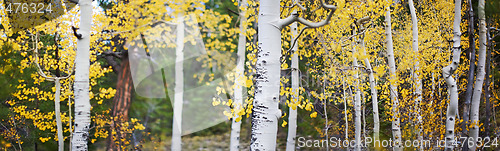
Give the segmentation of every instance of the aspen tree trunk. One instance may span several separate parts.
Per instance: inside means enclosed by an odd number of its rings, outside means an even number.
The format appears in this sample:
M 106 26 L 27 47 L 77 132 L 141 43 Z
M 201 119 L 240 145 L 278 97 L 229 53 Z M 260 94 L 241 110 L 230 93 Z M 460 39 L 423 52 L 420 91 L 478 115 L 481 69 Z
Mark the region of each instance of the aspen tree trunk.
M 182 148 L 181 135 L 182 137 L 182 115 L 183 101 L 184 77 L 183 73 L 184 69 L 183 70 L 184 46 L 184 18 L 183 14 L 178 14 L 177 19 L 178 24 L 176 30 L 176 50 L 175 77 L 174 98 L 173 119 L 172 138 L 172 142 L 171 151 L 180 151 Z
M 60 111 L 60 97 L 61 85 L 60 80 L 68 78 L 70 75 L 66 77 L 60 77 L 60 73 L 59 66 L 57 66 L 56 73 L 56 77 L 49 77 L 44 74 L 38 62 L 38 47 L 35 47 L 34 54 L 36 67 L 38 68 L 38 74 L 44 78 L 49 81 L 54 81 L 55 85 L 56 93 L 55 91 L 54 107 L 56 119 L 57 134 L 58 142 L 58 149 L 59 151 L 63 151 L 64 149 L 64 141 L 63 130 Z M 38 33 L 36 33 L 35 38 L 35 43 L 38 43 Z M 60 58 L 58 56 L 58 49 L 55 50 L 56 58 Z M 56 43 L 57 45 L 57 39 L 55 39 Z M 70 126 L 71 124 L 71 117 L 70 119 Z M 71 113 L 71 108 L 70 110 L 70 115 Z M 21 150 L 23 149 L 20 146 Z
M 245 37 L 246 28 L 245 24 L 247 19 L 245 15 L 247 9 L 243 8 L 240 12 L 239 17 L 240 15 L 240 26 L 239 24 L 240 31 L 239 35 L 237 55 L 238 55 L 238 60 L 236 68 L 235 84 L 234 95 L 234 103 L 235 101 L 234 110 L 235 112 L 232 119 L 230 147 L 230 151 L 238 151 L 240 147 L 239 140 L 240 140 L 241 120 L 236 122 L 236 117 L 239 117 L 238 111 L 240 110 L 243 103 L 242 99 L 244 98 L 242 96 L 243 94 L 241 81 L 244 77 L 244 69 L 246 45 L 246 35 Z M 241 0 L 240 7 L 246 7 L 247 4 L 246 0 Z
M 369 73 L 369 80 L 371 93 L 373 118 L 374 125 L 373 130 L 374 136 L 374 140 L 379 140 L 380 128 L 379 116 L 378 107 L 378 98 L 376 86 L 375 79 L 371 65 L 371 64 L 368 58 L 365 58 L 364 60 L 367 70 Z M 364 36 L 362 40 L 361 38 L 361 45 L 363 49 L 363 54 L 366 55 L 365 43 L 364 42 Z
M 60 151 L 64 151 L 64 140 L 62 123 L 61 119 L 60 108 L 60 101 L 61 85 L 60 81 L 59 58 L 59 50 L 56 46 L 55 55 L 55 56 L 58 60 L 57 59 L 56 73 L 55 71 L 56 78 L 54 78 L 55 86 L 56 90 L 55 95 L 55 108 L 56 124 L 57 130 L 58 146 L 58 150 Z M 58 38 L 54 38 L 55 43 L 57 46 L 57 39 Z M 61 4 L 60 2 L 56 2 L 56 4 L 60 5 Z M 57 37 L 57 32 L 55 36 L 56 37 Z
M 463 112 L 462 135 L 466 136 L 468 129 L 467 131 L 467 126 L 469 122 L 469 117 L 470 105 L 473 92 L 474 76 L 475 70 L 476 50 L 475 46 L 474 29 L 474 18 L 472 2 L 471 0 L 468 0 L 469 9 L 468 14 L 468 22 L 469 44 L 469 50 L 470 48 L 469 59 L 470 63 L 469 64 L 468 80 L 467 86 L 465 100 L 463 108 Z M 469 144 L 465 143 L 462 148 L 462 150 L 466 150 L 468 149 L 468 145 Z
M 78 32 L 82 36 L 77 41 L 77 48 L 75 62 L 75 77 L 74 81 L 75 107 L 75 128 L 73 133 L 72 144 L 72 151 L 84 151 L 88 150 L 87 142 L 89 138 L 89 131 L 91 119 L 90 118 L 90 111 L 91 107 L 89 99 L 89 73 L 90 61 L 89 57 L 90 45 L 90 34 L 92 18 L 92 0 L 79 0 L 80 10 L 80 26 Z
M 487 37 L 486 36 L 486 32 L 485 9 L 484 11 L 485 1 L 483 0 L 479 0 L 478 2 L 479 36 L 479 44 L 480 44 L 478 52 L 479 53 L 477 67 L 477 71 L 475 83 L 474 88 L 474 92 L 472 96 L 471 109 L 471 116 L 470 114 L 471 123 L 469 136 L 473 138 L 474 142 L 476 142 L 478 138 L 479 132 L 479 110 L 481 99 L 483 85 L 485 74 L 486 50 Z M 469 146 L 469 150 L 475 151 L 477 146 L 476 143 L 472 143 L 475 145 Z
M 348 123 L 347 108 L 346 92 L 345 87 L 346 87 L 345 84 L 344 77 L 342 74 L 342 80 L 343 90 L 343 94 L 344 108 L 345 124 L 345 140 L 348 140 L 349 132 L 348 134 L 349 130 L 348 132 L 349 127 Z
M 323 109 L 325 120 L 325 133 L 324 131 L 325 136 L 325 140 L 329 140 L 328 129 L 329 129 L 328 125 L 329 125 L 328 119 L 327 106 L 327 98 L 325 93 L 326 85 L 325 71 L 323 71 L 323 85 L 322 83 L 323 87 L 322 91 L 323 98 L 322 96 L 323 105 Z M 326 151 L 330 151 L 329 150 L 330 145 L 329 145 L 326 146 Z
M 385 15 L 385 20 L 386 28 L 385 26 L 386 34 L 387 52 L 388 62 L 390 74 L 390 97 L 392 101 L 392 110 L 393 114 L 392 119 L 392 130 L 393 138 L 395 142 L 394 149 L 396 151 L 402 151 L 403 149 L 401 141 L 400 118 L 399 110 L 398 91 L 397 87 L 398 79 L 396 73 L 396 68 L 393 49 L 392 31 L 391 22 L 391 18 L 390 7 L 387 7 L 386 16 Z
M 484 137 L 489 137 L 490 135 L 490 124 L 491 108 L 490 97 L 491 93 L 490 86 L 492 80 L 490 79 L 491 71 L 491 52 L 493 48 L 492 39 L 490 34 L 490 30 L 487 28 L 487 40 L 488 44 L 487 49 L 485 73 L 486 72 L 485 78 L 484 91 L 485 91 L 484 96 L 485 105 L 486 109 L 486 113 L 485 114 L 486 118 L 484 123 L 485 131 Z M 490 26 L 486 26 L 491 28 L 491 17 L 487 23 Z
M 417 139 L 421 142 L 423 142 L 422 129 L 421 105 L 422 97 L 422 80 L 419 75 L 420 71 L 419 58 L 418 59 L 419 54 L 419 50 L 418 48 L 419 44 L 418 37 L 418 22 L 413 1 L 414 0 L 409 0 L 409 5 L 412 21 L 412 36 L 413 34 L 412 46 L 413 50 L 417 57 L 416 57 L 414 70 L 413 76 L 415 80 L 416 88 L 415 92 L 416 98 L 415 103 L 417 122 L 416 126 L 418 127 L 417 130 Z M 423 145 L 420 145 L 420 150 L 423 150 Z
M 366 101 L 364 92 L 361 92 L 362 108 L 362 122 L 363 120 L 362 125 L 362 138 L 366 138 L 367 137 L 366 134 L 367 130 L 366 132 Z M 364 81 L 365 77 L 362 75 L 362 77 L 363 81 L 360 83 L 366 82 Z
M 355 149 L 356 151 L 360 151 L 361 149 L 361 124 L 361 92 L 359 86 L 358 64 L 357 59 L 354 54 L 357 52 L 356 47 L 356 41 L 354 37 L 353 48 L 353 52 L 352 50 L 353 58 L 354 75 L 355 85 L 355 95 L 354 99 L 355 117 L 355 138 L 356 144 Z
M 280 19 L 280 0 L 266 0 L 260 2 L 258 29 L 259 45 L 258 56 L 256 66 L 255 92 L 252 116 L 252 136 L 250 150 L 257 151 L 261 151 L 276 150 L 276 142 L 278 118 L 281 118 L 281 112 L 278 107 L 279 99 L 280 76 L 281 38 L 280 28 L 275 26 Z
M 460 54 L 461 50 L 460 46 L 461 38 L 460 40 L 461 33 L 460 29 L 461 15 L 461 0 L 455 0 L 454 16 L 453 31 L 454 36 L 453 37 L 452 61 L 452 63 L 442 69 L 444 79 L 448 86 L 448 90 L 450 97 L 450 102 L 448 105 L 446 116 L 447 116 L 446 120 L 446 124 L 445 139 L 446 143 L 445 150 L 453 150 L 454 136 L 455 117 L 458 113 L 457 114 L 458 102 L 458 91 L 456 81 L 452 76 L 457 68 L 460 61 Z
M 294 104 L 298 101 L 299 91 L 299 72 L 298 47 L 294 42 L 296 40 L 297 36 L 297 23 L 295 22 L 290 25 L 290 28 L 292 32 L 291 44 L 295 44 L 295 45 L 292 46 L 291 54 L 292 54 L 291 77 L 292 80 L 291 83 L 293 95 L 291 101 L 288 103 L 290 104 L 289 109 L 289 119 L 288 128 L 287 143 L 286 150 L 289 151 L 294 151 L 295 149 L 296 132 L 297 124 L 297 108 Z
M 69 138 L 70 141 L 69 146 L 69 150 L 72 151 L 72 146 L 71 141 L 73 137 L 71 132 L 73 132 L 73 124 L 72 122 L 73 118 L 71 114 L 72 114 L 72 110 L 71 105 L 72 105 L 71 96 L 68 96 L 68 109 L 69 121 L 68 119 L 69 125 L 69 133 L 70 131 Z M 68 90 L 69 88 L 71 92 L 70 85 L 71 85 L 68 81 Z
M 60 151 L 64 151 L 64 140 L 62 123 L 61 119 L 60 110 L 60 87 L 61 85 L 60 80 L 59 78 L 55 78 L 56 93 L 55 94 L 55 111 L 57 130 L 58 146 L 58 150 Z
M 269 150 L 276 150 L 276 144 L 277 126 L 278 120 L 281 116 L 281 112 L 278 107 L 279 103 L 280 80 L 281 35 L 281 29 L 286 26 L 294 22 L 299 22 L 304 24 L 310 28 L 315 28 L 323 26 L 328 23 L 336 9 L 336 6 L 326 4 L 322 1 L 322 7 L 331 10 L 326 19 L 319 22 L 313 23 L 308 21 L 303 18 L 299 18 L 297 12 L 284 19 L 280 20 L 280 0 L 267 0 L 260 3 L 258 28 L 259 46 L 256 68 L 257 71 L 255 79 L 255 91 L 252 115 L 252 138 L 250 148 L 250 150 L 256 150 L 260 151 Z

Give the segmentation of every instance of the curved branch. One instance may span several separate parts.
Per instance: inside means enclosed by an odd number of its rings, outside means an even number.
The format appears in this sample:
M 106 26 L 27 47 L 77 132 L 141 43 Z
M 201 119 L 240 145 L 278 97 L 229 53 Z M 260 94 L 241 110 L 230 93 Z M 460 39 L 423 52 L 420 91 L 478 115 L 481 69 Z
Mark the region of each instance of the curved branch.
M 46 75 L 42 70 L 39 63 L 38 62 L 38 33 L 36 33 L 34 39 L 35 37 L 35 50 L 34 48 L 35 65 L 36 65 L 38 74 L 44 78 L 48 81 L 55 81 L 57 79 L 61 80 L 62 79 L 66 79 L 70 77 L 73 74 L 74 70 L 74 65 L 72 69 L 72 70 L 67 76 L 63 77 L 51 77 Z
M 356 25 L 358 26 L 362 24 L 364 24 L 370 20 L 370 17 L 368 16 L 364 16 L 366 17 L 361 18 L 356 21 Z
M 290 24 L 297 21 L 309 27 L 310 28 L 317 28 L 325 25 L 328 24 L 328 23 L 333 15 L 333 14 L 337 8 L 336 6 L 332 5 L 327 5 L 323 0 L 321 3 L 322 8 L 329 9 L 331 10 L 327 17 L 323 20 L 319 22 L 311 22 L 303 18 L 299 17 L 298 13 L 294 13 L 284 19 L 281 19 L 278 23 L 278 27 L 282 28 L 289 25 Z
M 42 70 L 42 69 L 39 64 L 38 61 L 38 33 L 36 33 L 34 39 L 35 37 L 35 47 L 34 51 L 35 59 L 35 64 L 38 70 L 37 71 L 39 74 L 41 76 L 47 80 L 50 81 L 54 81 L 54 77 L 48 77 Z

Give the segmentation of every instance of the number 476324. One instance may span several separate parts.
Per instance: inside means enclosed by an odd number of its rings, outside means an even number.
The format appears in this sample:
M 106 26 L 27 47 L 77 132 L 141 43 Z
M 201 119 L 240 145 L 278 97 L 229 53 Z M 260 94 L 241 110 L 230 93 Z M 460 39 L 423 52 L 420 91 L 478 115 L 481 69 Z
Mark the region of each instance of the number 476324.
M 8 13 L 44 13 L 46 12 L 51 13 L 52 11 L 52 7 L 51 3 L 47 4 L 43 3 L 8 3 L 5 9 Z

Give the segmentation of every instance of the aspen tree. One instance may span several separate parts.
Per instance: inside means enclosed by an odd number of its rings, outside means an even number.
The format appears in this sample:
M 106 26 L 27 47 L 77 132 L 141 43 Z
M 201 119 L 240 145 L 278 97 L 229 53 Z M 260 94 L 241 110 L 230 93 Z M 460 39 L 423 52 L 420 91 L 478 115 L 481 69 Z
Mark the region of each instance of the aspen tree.
M 378 98 L 374 73 L 370 62 L 368 58 L 365 58 L 364 61 L 369 78 L 370 90 L 372 102 L 373 122 L 374 123 L 373 132 L 374 133 L 373 138 L 375 140 L 379 140 L 380 129 L 380 125 L 378 107 Z M 365 28 L 363 22 L 367 21 L 371 18 L 366 18 L 364 19 L 359 20 L 355 23 L 357 23 L 358 27 L 360 27 L 360 31 L 358 32 L 363 33 L 361 40 L 360 38 L 361 46 L 361 47 L 363 55 L 368 55 L 366 54 L 365 39 Z
M 294 41 L 296 41 L 298 37 L 297 36 L 297 23 L 295 22 L 290 25 L 290 28 L 292 33 L 292 37 L 290 43 L 292 44 L 291 55 L 292 60 L 291 61 L 291 79 L 292 77 L 291 85 L 293 94 L 292 97 L 291 101 L 289 103 L 288 128 L 287 143 L 286 150 L 289 151 L 294 151 L 295 149 L 296 134 L 297 124 L 297 108 L 296 104 L 299 100 L 298 95 L 299 97 L 299 62 L 298 57 L 299 53 L 296 51 L 298 51 L 298 47 Z M 296 13 L 295 9 L 292 13 Z
M 472 97 L 470 117 L 471 122 L 469 136 L 473 141 L 472 145 L 469 146 L 469 150 L 475 151 L 477 147 L 477 143 L 481 143 L 478 139 L 479 133 L 479 109 L 481 100 L 482 92 L 483 85 L 486 72 L 485 73 L 486 53 L 486 46 L 487 42 L 486 31 L 485 8 L 485 0 L 478 0 L 478 8 L 479 30 L 479 42 L 477 70 L 474 88 L 474 91 Z
M 492 57 L 491 52 L 494 47 L 493 46 L 493 39 L 497 36 L 491 37 L 491 32 L 489 28 L 491 27 L 491 17 L 487 22 L 487 41 L 486 62 L 485 73 L 486 73 L 484 82 L 485 80 L 484 89 L 484 100 L 486 109 L 486 113 L 485 114 L 486 118 L 484 123 L 485 129 L 485 133 L 482 135 L 487 137 L 490 136 L 490 132 L 491 106 L 490 98 L 491 96 L 491 88 L 490 90 L 491 80 L 490 75 L 492 74 L 491 69 L 491 65 L 492 61 L 491 57 Z
M 34 51 L 35 59 L 35 63 L 38 70 L 38 74 L 44 78 L 49 81 L 54 81 L 55 85 L 55 89 L 56 89 L 54 101 L 55 101 L 54 108 L 55 106 L 56 125 L 57 129 L 58 147 L 58 151 L 64 151 L 64 140 L 62 123 L 61 119 L 60 104 L 61 84 L 60 80 L 69 78 L 72 74 L 69 74 L 65 77 L 60 77 L 56 75 L 58 77 L 51 77 L 46 75 L 42 70 L 38 62 L 38 33 L 36 33 L 35 36 L 35 47 Z
M 236 117 L 240 116 L 238 111 L 242 110 L 243 98 L 242 80 L 240 80 L 244 78 L 244 70 L 246 43 L 246 38 L 245 33 L 247 18 L 245 17 L 247 4 L 246 0 L 241 0 L 239 7 L 241 8 L 239 13 L 240 21 L 239 29 L 240 29 L 237 52 L 238 57 L 238 61 L 236 67 L 235 85 L 234 92 L 234 114 L 232 119 L 230 147 L 230 151 L 238 151 L 240 147 L 239 140 L 240 140 L 241 120 L 237 121 Z
M 361 149 L 361 102 L 361 94 L 359 78 L 358 71 L 358 65 L 356 56 L 354 56 L 355 53 L 356 55 L 356 41 L 354 38 L 353 46 L 353 67 L 354 71 L 355 89 L 354 105 L 355 113 L 355 138 L 356 144 L 355 149 L 356 151 L 360 151 Z
M 357 56 L 354 54 L 357 54 L 357 49 L 356 47 L 358 42 L 356 38 L 354 36 L 353 41 L 353 52 L 352 50 L 353 60 L 354 77 L 355 83 L 355 95 L 354 99 L 355 117 L 355 139 L 356 143 L 355 150 L 359 151 L 360 149 L 361 151 L 361 129 L 362 131 L 361 124 L 361 118 L 362 114 L 361 107 L 361 93 L 362 93 L 360 89 L 360 80 L 358 72 L 358 68 L 359 66 Z M 370 19 L 367 16 L 356 21 L 356 26 L 357 24 L 358 28 L 364 28 L 359 26 L 364 22 Z M 356 35 L 356 31 L 354 29 L 353 35 Z
M 460 26 L 461 18 L 461 0 L 455 0 L 454 14 L 453 31 L 453 38 L 452 59 L 452 63 L 442 69 L 444 79 L 448 86 L 448 90 L 450 97 L 450 101 L 447 108 L 446 118 L 446 122 L 445 139 L 446 143 L 445 150 L 453 150 L 454 147 L 453 144 L 455 140 L 454 130 L 455 124 L 455 116 L 457 115 L 458 101 L 458 90 L 457 86 L 456 81 L 452 76 L 452 75 L 458 67 L 460 60 L 460 56 L 461 48 L 460 44 L 461 40 L 460 36 L 461 36 Z
M 344 75 L 342 75 L 342 87 L 343 95 L 342 95 L 344 107 L 344 112 L 345 128 L 345 139 L 348 140 L 349 132 L 348 134 L 349 126 L 348 122 L 347 107 L 348 107 L 346 97 L 346 90 L 345 86 L 346 87 Z
M 374 125 L 373 130 L 374 136 L 374 140 L 378 140 L 379 139 L 380 127 L 379 115 L 378 108 L 378 98 L 375 79 L 372 67 L 371 68 L 371 64 L 368 58 L 365 58 L 364 61 L 367 69 L 369 73 L 369 78 L 370 88 L 372 103 L 373 121 Z M 366 55 L 364 40 L 362 40 L 362 46 L 364 55 Z
M 387 48 L 386 52 L 387 54 L 390 77 L 389 82 L 390 80 L 390 99 L 392 102 L 392 131 L 394 142 L 395 140 L 394 150 L 399 151 L 403 149 L 401 140 L 400 119 L 399 107 L 398 92 L 397 86 L 398 80 L 396 73 L 396 66 L 393 49 L 392 31 L 391 22 L 391 13 L 389 5 L 386 9 L 385 23 L 386 41 Z
M 337 7 L 331 5 L 327 5 L 322 1 L 322 7 L 331 10 L 327 17 L 327 18 L 319 22 L 313 23 L 299 17 L 297 13 L 293 14 L 285 19 L 280 20 L 280 0 L 268 0 L 260 2 L 258 29 L 259 45 L 259 49 L 257 54 L 255 88 L 252 117 L 252 136 L 250 150 L 257 150 L 261 151 L 266 150 L 276 150 L 276 141 L 278 120 L 281 116 L 281 112 L 279 109 L 280 74 L 281 40 L 281 29 L 286 26 L 294 22 L 299 22 L 310 28 L 315 28 L 327 25 Z
M 416 96 L 415 104 L 417 121 L 416 128 L 417 126 L 417 139 L 421 142 L 423 142 L 422 129 L 422 120 L 420 103 L 422 100 L 422 80 L 420 77 L 420 72 L 419 53 L 418 26 L 418 22 L 413 1 L 414 0 L 408 0 L 408 4 L 410 9 L 412 24 L 412 37 L 413 35 L 412 43 L 412 47 L 416 57 L 414 58 L 415 62 L 413 74 L 413 78 L 415 79 L 416 88 L 414 93 Z M 423 150 L 423 145 L 420 145 L 420 150 Z
M 467 79 L 468 83 L 467 84 L 465 100 L 463 108 L 463 112 L 462 135 L 466 135 L 468 130 L 468 126 L 470 113 L 470 106 L 473 93 L 474 78 L 475 69 L 476 55 L 475 37 L 474 32 L 474 14 L 473 10 L 472 1 L 468 0 L 468 25 L 469 43 L 469 47 L 470 51 L 469 56 L 469 70 Z M 465 143 L 462 148 L 464 150 L 468 149 L 467 143 Z
M 182 133 L 182 112 L 183 104 L 184 76 L 183 74 L 184 70 L 183 66 L 184 52 L 183 54 L 184 48 L 184 15 L 180 13 L 177 16 L 176 40 L 175 75 L 175 90 L 173 110 L 174 111 L 173 116 L 172 141 L 172 145 L 171 147 L 172 151 L 180 151 L 182 148 L 182 143 L 181 139 Z
M 77 41 L 77 49 L 75 63 L 75 81 L 74 85 L 75 103 L 75 128 L 73 133 L 72 144 L 72 151 L 84 151 L 88 150 L 87 143 L 89 139 L 89 132 L 91 119 L 90 118 L 90 111 L 91 107 L 89 99 L 89 75 L 90 61 L 89 57 L 90 43 L 90 34 L 92 18 L 92 0 L 79 0 L 80 10 L 80 26 L 78 30 L 74 35 L 80 35 Z

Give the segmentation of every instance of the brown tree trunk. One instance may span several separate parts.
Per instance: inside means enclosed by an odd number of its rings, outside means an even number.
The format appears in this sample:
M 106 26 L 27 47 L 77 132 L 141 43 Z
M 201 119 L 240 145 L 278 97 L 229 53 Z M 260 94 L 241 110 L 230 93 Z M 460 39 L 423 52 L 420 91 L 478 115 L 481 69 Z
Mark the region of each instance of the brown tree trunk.
M 491 106 L 490 101 L 490 93 L 491 93 L 490 89 L 490 85 L 491 79 L 490 80 L 491 70 L 491 52 L 493 48 L 492 40 L 489 29 L 487 29 L 487 51 L 485 72 L 486 72 L 485 78 L 484 91 L 484 99 L 486 107 L 485 119 L 484 124 L 485 130 L 484 137 L 489 137 L 490 127 Z M 487 22 L 491 23 L 491 20 Z
M 118 77 L 115 96 L 113 100 L 114 104 L 112 110 L 112 122 L 110 126 L 110 135 L 108 138 L 108 143 L 107 150 L 112 151 L 121 150 L 120 146 L 124 145 L 121 140 L 126 137 L 126 134 L 123 134 L 122 131 L 121 123 L 128 121 L 128 113 L 130 106 L 132 98 L 133 90 L 133 85 L 131 76 L 130 67 L 128 56 L 124 55 L 122 61 L 120 65 L 120 69 L 118 72 Z M 115 132 L 115 134 L 112 133 Z

